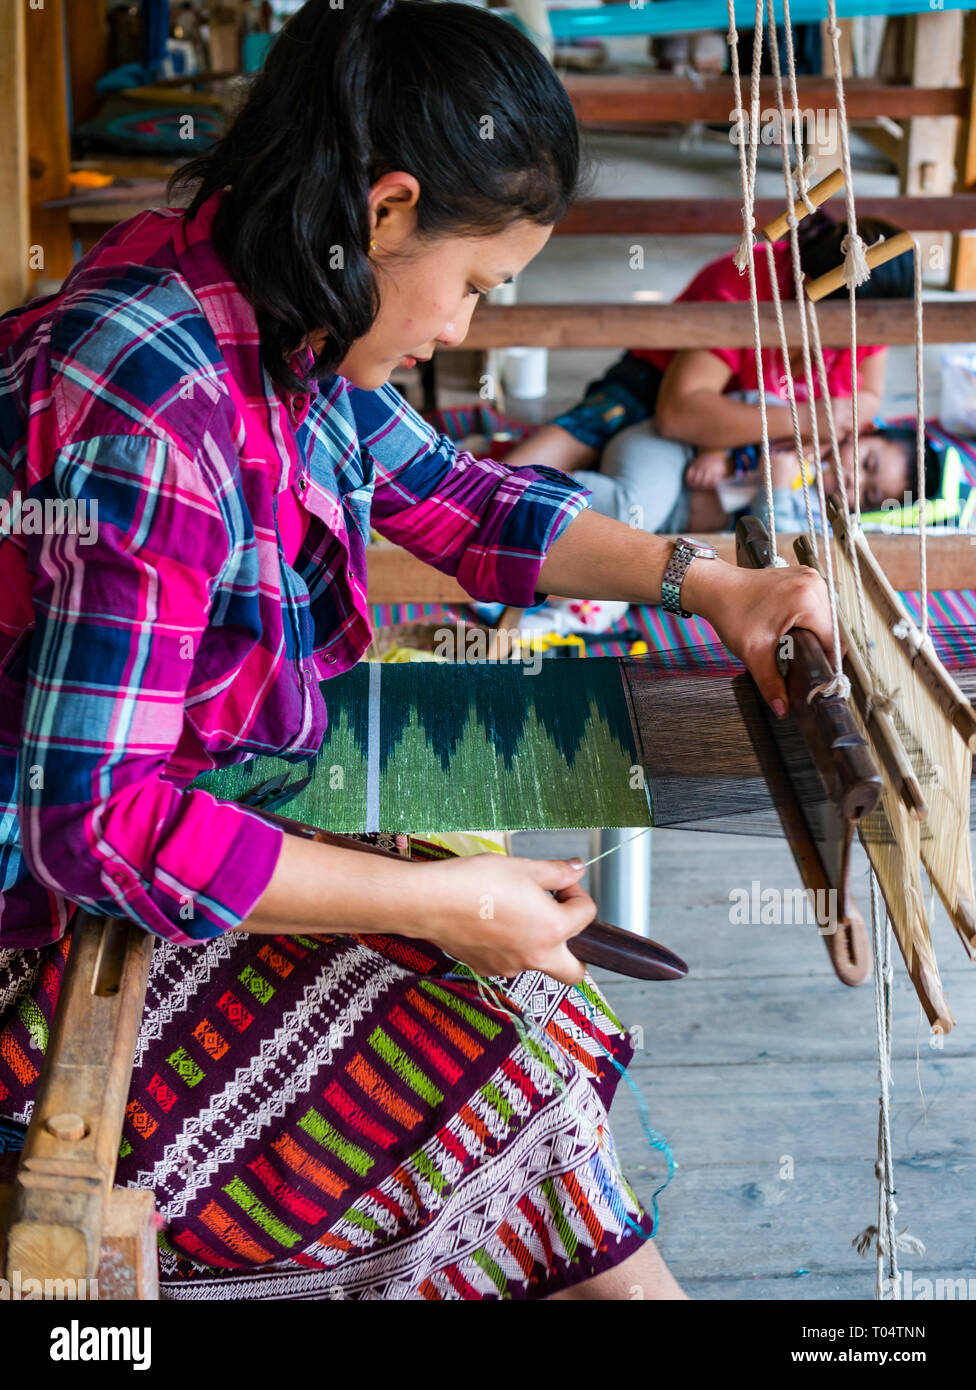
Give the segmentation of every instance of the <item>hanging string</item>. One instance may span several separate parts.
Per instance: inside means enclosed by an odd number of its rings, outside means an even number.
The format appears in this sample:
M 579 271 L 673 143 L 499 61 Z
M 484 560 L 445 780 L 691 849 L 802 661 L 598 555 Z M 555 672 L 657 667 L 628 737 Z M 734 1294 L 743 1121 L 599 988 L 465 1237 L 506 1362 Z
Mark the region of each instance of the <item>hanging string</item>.
M 733 260 L 740 272 L 748 271 L 761 429 L 761 457 L 767 508 L 771 562 L 779 568 L 786 564 L 777 551 L 775 518 L 761 336 L 753 243 L 755 187 L 759 140 L 760 88 L 763 22 L 763 0 L 756 0 L 750 99 L 748 164 L 743 141 L 739 140 L 740 177 L 743 194 L 743 234 Z M 727 0 L 729 24 L 728 34 L 736 111 L 742 115 L 742 97 L 738 55 L 738 34 L 735 21 L 734 0 Z
M 879 1099 L 878 1154 L 875 1170 L 879 1185 L 877 1224 L 868 1226 L 853 1239 L 852 1244 L 860 1255 L 867 1255 L 873 1244 L 876 1252 L 876 1297 L 879 1301 L 900 1300 L 901 1295 L 898 1250 L 924 1255 L 925 1245 L 905 1228 L 897 1232 L 895 1221 L 898 1209 L 894 1199 L 895 1194 L 890 1112 L 892 987 L 891 922 L 883 907 L 875 875 L 872 870 L 870 877 L 871 911 L 880 1094 Z
M 862 1232 L 853 1242 L 860 1253 L 866 1253 L 873 1239 L 876 1249 L 876 1298 L 900 1298 L 897 1253 L 900 1248 L 922 1252 L 925 1247 L 906 1231 L 895 1230 L 894 1176 L 890 1126 L 892 978 L 890 919 L 885 909 L 882 932 L 880 895 L 873 870 L 871 874 L 871 899 L 880 1093 L 877 1174 L 879 1186 L 878 1223 Z M 852 407 L 852 446 L 856 527 L 860 530 L 859 414 L 856 323 L 856 288 L 870 276 L 864 244 L 857 230 L 844 85 L 839 43 L 840 33 L 835 0 L 828 0 L 828 34 L 831 40 L 848 228 L 841 249 L 845 252 L 844 281 L 848 285 Z M 815 309 L 812 301 L 809 310 L 834 459 L 845 518 L 849 521 L 849 510 L 840 460 Z M 916 397 L 919 416 L 921 317 L 920 265 L 916 253 Z M 855 544 L 851 548 L 855 583 L 864 639 L 867 635 L 865 599 Z M 876 676 L 870 663 L 871 645 L 865 640 L 864 649 L 869 661 L 872 684 L 877 691 Z
M 810 352 L 806 321 L 802 311 L 804 277 L 800 259 L 798 225 L 791 195 L 790 165 L 784 140 L 781 144 L 782 163 L 788 210 L 787 219 L 789 230 L 794 293 L 800 312 L 802 360 L 811 420 L 812 450 L 817 467 L 820 459 L 819 427 L 816 414 Z M 819 550 L 811 507 L 803 444 L 795 393 L 795 385 L 783 316 L 781 298 L 772 245 L 767 241 L 767 262 L 790 406 L 809 536 L 815 557 L 819 559 Z M 809 211 L 817 211 L 806 192 L 803 151 L 789 3 L 784 0 L 784 17 L 788 74 L 794 120 L 794 135 L 799 171 L 798 188 Z M 785 130 L 785 106 L 773 1 L 768 0 L 769 18 L 769 49 L 781 129 Z
M 640 1089 L 625 1067 L 618 1063 L 615 1057 L 604 1049 L 607 1058 L 623 1079 L 634 1096 L 637 1105 L 639 1118 L 646 1140 L 651 1148 L 664 1154 L 668 1168 L 667 1176 L 651 1196 L 652 1214 L 652 1233 L 657 1231 L 659 1217 L 657 1198 L 665 1189 L 672 1179 L 677 1167 L 673 1154 L 666 1138 L 652 1127 L 649 1108 Z M 574 987 L 581 1003 L 581 1008 L 586 1011 L 591 1023 L 595 1023 L 595 1010 L 578 985 Z
M 843 282 L 848 286 L 849 302 L 852 408 L 852 453 L 856 518 L 860 526 L 860 489 L 859 416 L 855 295 L 857 286 L 865 282 L 870 276 L 865 245 L 858 232 L 853 189 L 853 180 L 840 46 L 841 33 L 836 10 L 836 0 L 828 0 L 828 16 L 827 31 L 831 41 L 835 93 L 837 104 L 841 159 L 845 182 L 845 198 L 847 222 L 847 231 L 840 248 L 845 253 Z
M 816 308 L 811 300 L 807 304 L 813 348 L 828 429 L 828 438 L 835 475 L 838 480 L 842 509 L 849 528 L 854 529 L 849 507 L 832 406 Z M 853 544 L 849 550 L 857 599 L 862 641 L 861 645 L 872 688 L 869 694 L 873 707 L 880 708 L 887 698 L 881 688 L 873 658 L 873 647 L 868 637 L 868 624 L 865 592 L 861 576 L 858 548 Z M 832 605 L 836 604 L 831 552 L 826 533 L 826 501 L 825 500 L 822 467 L 818 471 L 817 481 L 824 531 L 825 551 Z
M 832 678 L 813 688 L 808 695 L 809 702 L 817 695 L 849 697 L 851 683 L 844 673 L 838 614 L 837 596 L 827 532 L 826 504 L 810 348 L 806 317 L 803 307 L 806 297 L 803 285 L 804 277 L 799 253 L 798 222 L 792 206 L 790 168 L 784 142 L 782 153 L 783 173 L 789 212 L 787 218 L 790 234 L 793 281 L 800 319 L 804 372 L 811 419 L 811 427 L 824 548 L 825 573 L 830 604 L 835 671 Z M 796 447 L 799 461 L 809 533 L 815 556 L 820 559 L 807 484 L 803 443 L 795 397 L 795 386 L 786 335 L 772 245 L 767 243 L 767 262 L 779 333 Z M 768 0 L 770 24 L 768 42 L 781 126 L 785 129 L 785 105 L 776 34 L 773 0 Z M 796 73 L 791 37 L 786 48 L 791 93 L 796 93 Z M 788 0 L 784 2 L 784 21 L 788 34 L 791 28 Z M 828 425 L 832 429 L 832 420 L 828 414 Z
M 788 0 L 783 1 L 783 21 L 791 103 L 793 114 L 793 139 L 796 152 L 794 176 L 798 199 L 803 202 L 808 213 L 816 212 L 816 206 L 809 197 L 808 185 L 816 170 L 817 160 L 813 155 L 803 158 L 802 118 L 796 79 L 795 58 L 792 25 Z M 769 19 L 773 43 L 777 43 L 775 16 L 770 4 Z M 772 67 L 780 90 L 782 85 L 778 56 Z M 792 212 L 792 199 L 789 206 Z

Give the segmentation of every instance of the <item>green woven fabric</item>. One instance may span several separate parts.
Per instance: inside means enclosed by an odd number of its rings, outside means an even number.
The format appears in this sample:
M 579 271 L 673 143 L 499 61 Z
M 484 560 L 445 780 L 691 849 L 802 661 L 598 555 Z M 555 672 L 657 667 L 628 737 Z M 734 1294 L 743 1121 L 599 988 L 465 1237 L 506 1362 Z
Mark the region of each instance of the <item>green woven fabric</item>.
M 222 771 L 204 774 L 193 783 L 222 799 L 236 800 L 257 783 L 286 771 L 294 782 L 313 772 L 312 784 L 280 808 L 283 815 L 338 833 L 380 830 L 398 832 L 639 826 L 651 824 L 648 795 L 640 768 L 619 661 L 608 658 L 574 662 L 547 662 L 524 668 L 517 663 L 403 664 L 365 663 L 323 685 L 330 727 L 318 756 L 309 762 L 264 756 Z

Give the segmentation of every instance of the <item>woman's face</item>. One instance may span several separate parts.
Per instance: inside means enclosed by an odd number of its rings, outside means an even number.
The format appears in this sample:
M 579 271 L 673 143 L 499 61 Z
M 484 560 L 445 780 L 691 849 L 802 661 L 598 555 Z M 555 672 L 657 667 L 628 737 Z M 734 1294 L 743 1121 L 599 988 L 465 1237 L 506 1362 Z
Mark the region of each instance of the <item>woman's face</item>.
M 391 173 L 379 180 L 371 189 L 370 206 L 376 247 L 371 253 L 380 295 L 380 312 L 368 333 L 356 340 L 337 370 L 357 387 L 371 391 L 383 386 L 396 366 L 431 357 L 437 346 L 458 346 L 466 337 L 472 315 L 481 295 L 516 276 L 544 247 L 553 230 L 522 219 L 502 232 L 487 236 L 442 237 L 433 242 L 418 241 L 415 234 L 419 184 L 411 174 Z

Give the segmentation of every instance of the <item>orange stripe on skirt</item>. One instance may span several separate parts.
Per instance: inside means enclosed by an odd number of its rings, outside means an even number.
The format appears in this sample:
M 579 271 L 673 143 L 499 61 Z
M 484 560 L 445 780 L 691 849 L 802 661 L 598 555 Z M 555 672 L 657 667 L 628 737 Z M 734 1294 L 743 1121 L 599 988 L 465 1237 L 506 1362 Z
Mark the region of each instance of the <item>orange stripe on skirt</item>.
M 535 1260 L 525 1245 L 509 1223 L 505 1221 L 498 1229 L 498 1235 L 508 1250 L 513 1256 L 527 1278 L 531 1276 L 535 1264 Z
M 466 1103 L 458 1112 L 459 1116 L 484 1144 L 488 1145 L 491 1137 L 490 1132 L 486 1125 L 474 1113 Z
M 265 1263 L 273 1258 L 271 1251 L 265 1249 L 252 1239 L 236 1221 L 215 1202 L 211 1201 L 200 1214 L 200 1221 L 212 1231 L 236 1254 L 244 1257 L 253 1263 Z
M 360 1052 L 346 1064 L 346 1072 L 361 1090 L 385 1110 L 390 1115 L 406 1128 L 411 1129 L 421 1122 L 422 1115 L 395 1093 L 392 1089 L 367 1062 Z
M 437 1026 L 462 1053 L 471 1060 L 475 1060 L 483 1054 L 484 1048 L 479 1044 L 453 1020 L 412 988 L 405 996 L 411 1005 Z
M 580 1184 L 574 1173 L 563 1174 L 562 1181 L 581 1216 L 595 1248 L 601 1249 L 605 1232 L 591 1205 L 583 1192 Z
M 546 1030 L 567 1054 L 582 1065 L 594 1075 L 598 1075 L 598 1067 L 591 1055 L 583 1048 L 568 1034 L 552 1020 L 546 1026 Z
M 273 1141 L 271 1146 L 275 1151 L 300 1177 L 308 1179 L 329 1195 L 338 1199 L 348 1186 L 339 1176 L 318 1160 L 307 1153 L 289 1135 L 282 1135 Z
M 9 1036 L 2 1036 L 0 1040 L 0 1055 L 23 1086 L 33 1083 L 38 1076 L 38 1069 L 33 1063 L 16 1040 Z
M 353 1242 L 342 1236 L 328 1232 L 319 1238 L 316 1243 L 324 1247 L 336 1249 L 347 1252 L 357 1249 Z

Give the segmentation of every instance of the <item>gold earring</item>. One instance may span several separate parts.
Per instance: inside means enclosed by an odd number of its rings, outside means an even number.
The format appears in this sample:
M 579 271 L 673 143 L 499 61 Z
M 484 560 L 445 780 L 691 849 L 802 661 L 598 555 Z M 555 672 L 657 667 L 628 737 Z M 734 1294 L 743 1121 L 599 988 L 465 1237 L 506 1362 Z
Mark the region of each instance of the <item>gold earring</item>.
M 369 249 L 371 253 L 375 249 L 376 245 L 376 240 L 372 240 L 371 239 Z

